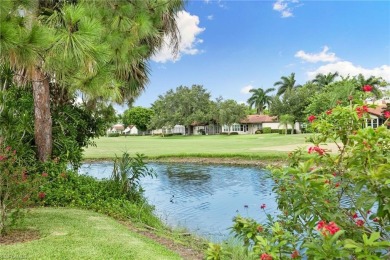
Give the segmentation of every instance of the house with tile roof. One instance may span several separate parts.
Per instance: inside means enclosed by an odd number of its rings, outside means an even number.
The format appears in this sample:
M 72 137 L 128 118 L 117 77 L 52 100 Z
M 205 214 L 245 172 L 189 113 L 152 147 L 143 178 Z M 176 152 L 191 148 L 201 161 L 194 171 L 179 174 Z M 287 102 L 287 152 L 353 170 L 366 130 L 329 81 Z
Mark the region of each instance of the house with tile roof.
M 382 113 L 384 109 L 385 107 L 386 109 L 386 105 L 380 104 L 382 105 L 379 105 L 374 108 L 368 108 L 369 118 L 366 119 L 366 126 L 369 127 L 376 128 L 384 124 L 385 120 L 386 121 Z M 390 125 L 387 126 L 390 127 Z
M 280 130 L 280 124 L 278 121 L 277 117 L 266 115 L 259 115 L 249 115 L 243 119 L 239 122 L 231 125 L 230 127 L 226 125 L 221 126 L 217 124 L 213 123 L 201 124 L 203 123 L 193 123 L 193 134 L 216 134 L 223 133 L 236 132 L 239 134 L 255 134 L 257 130 L 261 130 L 267 126 L 273 130 Z M 297 122 L 294 127 L 296 133 L 300 133 L 300 126 Z

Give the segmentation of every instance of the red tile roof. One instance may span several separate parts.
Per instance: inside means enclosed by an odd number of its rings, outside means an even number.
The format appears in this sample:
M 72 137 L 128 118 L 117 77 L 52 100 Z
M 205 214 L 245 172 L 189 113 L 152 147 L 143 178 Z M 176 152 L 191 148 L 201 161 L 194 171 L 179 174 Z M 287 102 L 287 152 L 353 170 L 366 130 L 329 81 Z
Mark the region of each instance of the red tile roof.
M 277 121 L 277 117 L 275 117 L 267 115 L 248 115 L 247 118 L 244 119 L 239 122 L 242 123 L 250 123 L 254 124 L 259 123 L 266 123 L 273 122 Z
M 381 110 L 387 106 L 379 105 L 374 108 L 368 108 L 368 113 L 378 116 L 382 116 L 382 114 L 383 110 Z

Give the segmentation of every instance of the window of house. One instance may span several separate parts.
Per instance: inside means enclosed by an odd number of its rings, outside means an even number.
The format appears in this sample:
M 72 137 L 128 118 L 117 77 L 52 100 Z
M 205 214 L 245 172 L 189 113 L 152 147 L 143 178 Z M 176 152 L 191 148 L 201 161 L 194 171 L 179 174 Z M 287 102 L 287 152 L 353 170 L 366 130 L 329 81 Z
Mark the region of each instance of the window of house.
M 223 132 L 229 132 L 229 127 L 226 125 L 224 125 L 223 128 Z
M 377 128 L 378 126 L 378 119 L 376 118 L 377 119 L 372 119 L 372 126 L 373 128 Z
M 240 131 L 240 124 L 233 124 L 232 126 L 232 130 L 233 132 L 237 132 Z
M 240 131 L 245 132 L 249 131 L 248 130 L 248 125 L 244 124 L 241 124 L 240 127 Z

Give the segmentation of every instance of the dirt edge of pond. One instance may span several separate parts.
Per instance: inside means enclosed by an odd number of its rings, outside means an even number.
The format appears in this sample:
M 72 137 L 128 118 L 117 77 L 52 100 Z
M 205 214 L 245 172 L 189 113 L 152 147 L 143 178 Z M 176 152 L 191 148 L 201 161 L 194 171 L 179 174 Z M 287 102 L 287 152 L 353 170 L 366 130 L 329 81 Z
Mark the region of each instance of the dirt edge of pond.
M 268 166 L 280 166 L 287 165 L 287 161 L 279 159 L 280 160 L 263 160 L 257 159 L 249 160 L 251 159 L 233 158 L 220 158 L 192 157 L 188 158 L 174 157 L 166 157 L 168 158 L 152 159 L 145 160 L 148 162 L 174 163 L 185 163 L 208 164 L 217 164 L 226 165 L 249 166 L 257 166 L 262 168 L 266 168 Z

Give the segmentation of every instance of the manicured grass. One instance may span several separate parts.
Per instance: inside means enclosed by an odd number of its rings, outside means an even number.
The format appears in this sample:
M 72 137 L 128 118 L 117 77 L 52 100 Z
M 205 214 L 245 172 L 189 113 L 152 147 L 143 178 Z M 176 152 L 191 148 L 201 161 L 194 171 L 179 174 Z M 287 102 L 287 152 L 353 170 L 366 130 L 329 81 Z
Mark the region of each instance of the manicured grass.
M 33 209 L 32 213 L 26 218 L 25 227 L 39 230 L 42 238 L 24 243 L 20 243 L 9 245 L 0 245 L 0 257 L 5 256 L 10 259 L 131 259 L 140 260 L 159 259 L 163 260 L 180 259 L 179 255 L 171 251 L 151 240 L 128 230 L 126 227 L 120 224 L 113 219 L 101 214 L 90 211 L 74 209 L 60 208 L 42 208 L 38 209 Z
M 291 135 L 269 134 L 261 135 L 234 135 L 230 136 L 222 135 L 194 136 L 173 136 L 167 137 L 153 136 L 102 137 L 95 140 L 97 147 L 87 147 L 84 158 L 89 159 L 114 158 L 115 154 L 120 155 L 125 151 L 131 154 L 140 153 L 145 154 L 148 158 L 171 157 L 175 156 L 182 157 L 241 157 L 258 159 L 263 158 L 285 158 L 287 153 L 275 148 L 279 146 L 293 145 L 295 146 L 304 145 L 307 134 Z

